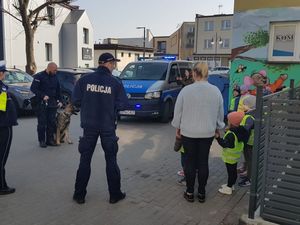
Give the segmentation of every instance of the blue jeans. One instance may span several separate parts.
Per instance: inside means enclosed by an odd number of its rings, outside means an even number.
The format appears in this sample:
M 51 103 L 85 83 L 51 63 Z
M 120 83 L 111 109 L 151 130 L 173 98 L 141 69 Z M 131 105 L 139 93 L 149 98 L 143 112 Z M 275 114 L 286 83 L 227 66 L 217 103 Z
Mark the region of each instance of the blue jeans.
M 83 137 L 80 137 L 79 144 L 78 148 L 81 155 L 79 167 L 77 171 L 75 186 L 75 191 L 74 195 L 80 198 L 84 198 L 87 192 L 86 189 L 90 177 L 91 171 L 91 162 L 92 158 L 97 142 L 99 135 L 101 140 L 101 144 L 105 154 L 106 166 L 106 173 L 109 191 L 111 197 L 119 196 L 121 192 L 121 188 L 120 181 L 121 177 L 120 174 L 120 170 L 117 163 L 118 143 L 117 145 L 118 138 L 115 133 L 115 130 L 107 131 L 102 131 L 90 129 L 83 129 Z

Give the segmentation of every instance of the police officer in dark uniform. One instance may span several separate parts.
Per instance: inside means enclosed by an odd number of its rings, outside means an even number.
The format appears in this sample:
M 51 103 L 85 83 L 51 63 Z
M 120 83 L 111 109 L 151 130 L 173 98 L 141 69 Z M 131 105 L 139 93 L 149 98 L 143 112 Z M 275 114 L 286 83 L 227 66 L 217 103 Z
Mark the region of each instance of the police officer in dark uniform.
M 48 146 L 57 146 L 54 140 L 54 136 L 56 120 L 56 116 L 57 108 L 62 106 L 61 99 L 60 87 L 59 82 L 56 76 L 57 66 L 55 63 L 52 62 L 48 64 L 47 69 L 35 75 L 34 76 L 34 80 L 31 86 L 31 90 L 36 96 L 36 103 L 37 107 L 36 108 L 38 120 L 37 130 L 38 134 L 38 140 L 40 144 L 40 147 L 44 148 Z
M 105 154 L 106 166 L 106 171 L 109 193 L 110 197 L 108 201 L 112 204 L 116 203 L 120 200 L 124 199 L 126 195 L 121 191 L 120 174 L 120 170 L 117 163 L 118 141 L 115 130 L 117 125 L 115 125 L 117 112 L 127 106 L 128 102 L 122 83 L 112 76 L 112 72 L 118 59 L 109 53 L 105 53 L 99 56 L 99 66 L 96 72 L 87 75 L 78 80 L 73 92 L 72 101 L 74 105 L 81 108 L 81 126 L 83 129 L 83 135 L 80 139 L 78 148 L 81 155 L 79 167 L 77 173 L 73 198 L 79 205 L 85 203 L 86 190 L 90 176 L 91 170 L 91 161 L 97 142 L 99 135 L 101 140 L 101 144 Z
M 11 127 L 17 125 L 17 115 L 14 103 L 10 96 L 7 92 L 8 88 L 3 82 L 5 75 L 6 68 L 3 60 L 0 64 L 0 195 L 10 194 L 15 192 L 15 188 L 11 188 L 7 185 L 5 177 L 5 166 L 9 153 L 11 145 L 13 133 Z

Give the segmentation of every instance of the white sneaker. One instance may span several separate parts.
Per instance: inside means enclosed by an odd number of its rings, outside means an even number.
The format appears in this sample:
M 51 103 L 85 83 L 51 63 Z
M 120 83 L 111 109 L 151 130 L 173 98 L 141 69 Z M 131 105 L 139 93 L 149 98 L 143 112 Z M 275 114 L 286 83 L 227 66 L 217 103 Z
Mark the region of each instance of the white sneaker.
M 227 187 L 227 184 L 222 184 L 221 187 L 224 188 L 222 187 Z M 232 187 L 232 191 L 236 190 L 235 189 L 234 184 Z
M 223 187 L 220 189 L 218 191 L 223 194 L 230 195 L 232 194 L 232 188 L 231 188 L 226 185 L 227 186 Z

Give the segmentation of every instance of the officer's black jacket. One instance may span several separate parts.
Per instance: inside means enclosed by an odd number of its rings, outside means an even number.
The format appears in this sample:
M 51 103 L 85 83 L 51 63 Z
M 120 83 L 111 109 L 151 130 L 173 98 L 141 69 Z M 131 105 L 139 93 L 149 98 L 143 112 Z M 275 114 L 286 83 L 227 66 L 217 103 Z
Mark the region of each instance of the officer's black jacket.
M 41 72 L 34 75 L 34 79 L 31 86 L 31 90 L 41 101 L 44 97 L 45 96 L 49 96 L 48 105 L 51 106 L 57 106 L 57 101 L 61 101 L 61 97 L 60 88 L 59 82 L 56 76 L 57 75 L 49 75 L 45 70 Z
M 0 127 L 9 127 L 13 126 L 18 125 L 17 120 L 17 114 L 16 109 L 14 103 L 9 94 L 10 93 L 7 93 L 8 88 L 0 79 L 0 95 L 2 92 L 6 92 L 7 94 L 7 102 L 6 111 L 0 111 Z
M 99 130 L 115 130 L 115 124 L 117 111 L 124 109 L 128 104 L 128 100 L 125 91 L 121 82 L 114 78 L 108 68 L 100 66 L 96 72 L 87 75 L 79 79 L 74 88 L 72 97 L 72 101 L 75 106 L 81 108 L 81 128 L 88 128 Z

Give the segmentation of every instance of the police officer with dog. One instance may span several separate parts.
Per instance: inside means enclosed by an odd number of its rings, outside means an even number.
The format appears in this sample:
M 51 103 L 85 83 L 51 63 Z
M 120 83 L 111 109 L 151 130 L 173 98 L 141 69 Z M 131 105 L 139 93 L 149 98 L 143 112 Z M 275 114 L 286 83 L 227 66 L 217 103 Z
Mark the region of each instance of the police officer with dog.
M 112 76 L 112 72 L 118 60 L 111 53 L 103 53 L 99 58 L 99 67 L 95 72 L 87 75 L 79 79 L 75 86 L 72 97 L 72 101 L 75 106 L 81 108 L 81 126 L 83 129 L 83 135 L 79 141 L 80 162 L 76 177 L 73 200 L 79 204 L 85 203 L 86 190 L 90 176 L 91 170 L 91 161 L 97 142 L 99 135 L 101 140 L 101 144 L 105 154 L 106 166 L 106 173 L 110 198 L 109 201 L 112 205 L 125 198 L 126 194 L 121 191 L 121 181 L 120 170 L 117 163 L 118 139 L 115 132 L 116 128 L 117 111 L 125 108 L 128 104 L 128 100 L 121 82 Z
M 12 126 L 17 125 L 17 114 L 15 106 L 12 99 L 7 91 L 8 87 L 3 82 L 5 77 L 6 67 L 3 60 L 0 63 L 0 195 L 5 195 L 10 194 L 15 192 L 15 188 L 12 188 L 7 185 L 5 177 L 5 167 L 8 157 L 10 150 L 12 139 L 13 133 Z
M 35 99 L 35 103 L 31 105 L 35 105 L 38 121 L 37 129 L 38 135 L 38 139 L 40 147 L 44 148 L 48 146 L 57 146 L 54 140 L 55 127 L 56 119 L 57 108 L 62 106 L 61 99 L 60 87 L 59 82 L 56 76 L 57 66 L 54 62 L 50 62 L 45 70 L 35 75 L 31 87 L 31 91 L 36 95 Z

